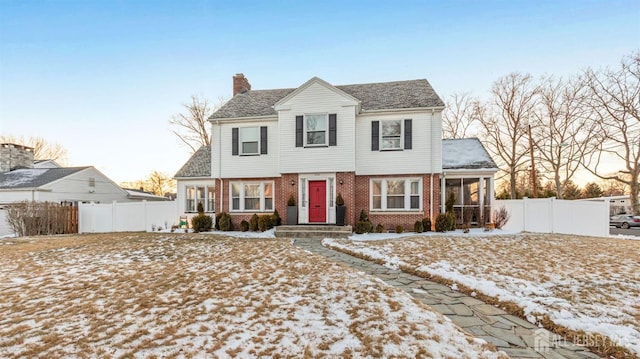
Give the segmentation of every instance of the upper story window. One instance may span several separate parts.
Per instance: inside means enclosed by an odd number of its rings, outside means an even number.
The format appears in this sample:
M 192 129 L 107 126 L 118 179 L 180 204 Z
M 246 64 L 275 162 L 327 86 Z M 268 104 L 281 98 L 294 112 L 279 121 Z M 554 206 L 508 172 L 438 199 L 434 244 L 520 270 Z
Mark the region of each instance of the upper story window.
M 232 155 L 242 155 L 247 156 L 267 154 L 268 144 L 267 136 L 268 130 L 267 126 L 256 127 L 248 127 L 232 128 Z
M 328 118 L 326 114 L 316 114 L 312 115 L 305 115 L 305 146 L 326 146 L 327 144 Z
M 241 145 L 240 147 L 242 155 L 255 155 L 259 154 L 259 127 L 246 127 L 244 128 L 240 128 L 240 139 Z
M 397 119 L 391 120 L 371 121 L 371 151 L 384 151 L 405 150 L 412 149 L 412 119 Z
M 296 128 L 295 147 L 318 147 L 337 146 L 337 114 L 309 114 L 305 115 L 296 115 Z
M 402 149 L 402 120 L 386 120 L 381 122 L 382 132 L 380 147 L 381 150 L 395 150 Z
M 96 182 L 94 177 L 90 177 L 88 180 L 89 184 L 89 187 L 95 187 L 95 182 Z

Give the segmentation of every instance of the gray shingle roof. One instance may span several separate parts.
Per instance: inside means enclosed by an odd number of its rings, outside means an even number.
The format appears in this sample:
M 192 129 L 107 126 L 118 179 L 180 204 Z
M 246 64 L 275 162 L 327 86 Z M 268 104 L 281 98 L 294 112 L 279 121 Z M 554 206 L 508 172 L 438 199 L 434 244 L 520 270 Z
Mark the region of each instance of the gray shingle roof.
M 201 146 L 180 169 L 175 175 L 174 177 L 178 178 L 193 177 L 211 177 L 211 146 Z
M 68 167 L 64 168 L 43 168 L 21 169 L 8 172 L 0 173 L 0 189 L 37 188 L 52 182 L 88 168 L 90 167 Z
M 466 138 L 464 139 L 442 139 L 442 164 L 443 170 L 460 169 L 499 169 L 478 138 Z
M 426 79 L 378 83 L 343 85 L 336 87 L 361 101 L 361 106 L 363 110 L 395 109 L 444 106 L 444 104 Z M 233 97 L 212 115 L 210 119 L 251 117 L 277 115 L 273 108 L 274 104 L 295 90 L 293 87 L 288 89 L 253 90 Z

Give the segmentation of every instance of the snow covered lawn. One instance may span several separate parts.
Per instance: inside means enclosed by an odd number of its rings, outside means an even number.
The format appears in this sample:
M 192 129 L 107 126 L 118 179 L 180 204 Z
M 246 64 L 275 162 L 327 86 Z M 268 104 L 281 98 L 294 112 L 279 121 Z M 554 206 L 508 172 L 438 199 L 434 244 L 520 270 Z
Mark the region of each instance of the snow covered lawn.
M 381 261 L 392 267 L 400 266 L 431 276 L 436 276 L 505 302 L 512 302 L 522 309 L 529 320 L 534 323 L 542 320 L 545 315 L 556 324 L 574 330 L 601 334 L 640 355 L 640 241 L 605 238 L 594 238 L 552 234 L 520 234 L 483 236 L 478 233 L 467 235 L 459 233 L 430 234 L 398 237 L 394 235 L 370 235 L 354 236 L 349 240 L 324 240 L 324 244 L 330 247 L 339 248 Z M 588 345 L 591 339 L 574 338 Z
M 337 355 L 345 357 L 391 357 L 496 358 L 502 356 L 462 332 L 449 321 L 407 294 L 362 273 L 302 250 L 283 240 L 234 238 L 208 234 L 137 233 L 86 235 L 0 240 L 0 357 L 227 357 L 270 357 L 274 356 L 321 357 Z

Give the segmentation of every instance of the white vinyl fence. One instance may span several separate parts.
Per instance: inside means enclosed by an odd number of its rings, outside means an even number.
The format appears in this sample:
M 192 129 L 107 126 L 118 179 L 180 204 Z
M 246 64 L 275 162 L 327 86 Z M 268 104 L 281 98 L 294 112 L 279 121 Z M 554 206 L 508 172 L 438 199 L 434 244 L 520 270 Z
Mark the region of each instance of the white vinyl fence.
M 593 236 L 609 236 L 609 204 L 607 200 L 596 202 L 576 200 L 559 200 L 554 198 L 534 199 L 525 198 L 520 200 L 495 200 L 493 209 L 499 209 L 503 206 L 509 213 L 511 217 L 503 229 L 507 230 L 546 233 L 557 233 Z
M 13 234 L 13 232 L 6 220 L 6 217 L 7 213 L 6 209 L 0 207 L 0 237 L 2 237 Z
M 78 213 L 78 229 L 79 233 L 96 233 L 115 232 L 138 231 L 152 231 L 152 228 L 162 227 L 164 229 L 178 224 L 179 220 L 178 206 L 176 201 L 149 202 L 145 201 L 139 202 L 127 202 L 119 203 L 114 201 L 113 203 L 103 204 L 90 203 L 88 204 L 79 204 Z

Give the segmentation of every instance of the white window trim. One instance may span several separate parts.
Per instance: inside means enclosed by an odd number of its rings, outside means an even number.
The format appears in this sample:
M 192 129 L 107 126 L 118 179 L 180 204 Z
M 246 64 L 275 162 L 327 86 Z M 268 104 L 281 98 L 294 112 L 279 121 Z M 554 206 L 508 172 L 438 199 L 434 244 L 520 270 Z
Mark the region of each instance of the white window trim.
M 215 186 L 199 185 L 191 184 L 193 185 L 185 185 L 185 213 L 197 213 L 197 205 L 198 201 L 197 194 L 197 189 L 200 187 L 204 188 L 204 196 L 205 194 L 203 206 L 205 213 L 215 213 L 216 200 L 215 195 Z M 210 187 L 213 191 L 214 196 L 213 201 L 213 207 L 215 208 L 210 209 L 208 204 L 209 200 L 208 196 Z M 193 211 L 188 210 L 187 201 L 193 201 Z M 193 189 L 194 194 L 194 198 L 189 198 L 189 189 Z
M 304 115 L 303 128 L 303 143 L 304 147 L 327 147 L 329 142 L 329 117 L 328 113 L 312 113 Z M 325 135 L 325 142 L 322 144 L 307 144 L 307 116 L 324 116 L 326 125 L 324 129 Z M 316 132 L 318 131 L 313 131 Z
M 255 156 L 260 155 L 261 141 L 261 131 L 260 126 L 249 126 L 247 127 L 240 127 L 238 130 L 239 151 L 239 155 L 244 156 Z M 243 129 L 253 129 L 253 128 L 257 129 L 258 135 L 257 144 L 258 144 L 256 152 L 249 153 L 245 153 L 244 150 L 242 135 Z M 252 141 L 245 141 L 248 142 L 254 142 Z
M 383 120 L 379 120 L 379 151 L 400 151 L 404 149 L 404 120 L 400 119 L 387 119 Z M 383 123 L 392 121 L 400 121 L 400 136 L 399 134 L 400 140 L 399 147 L 395 148 L 383 148 L 384 139 L 383 130 Z
M 369 193 L 370 201 L 370 212 L 400 212 L 404 211 L 409 212 L 417 212 L 423 210 L 423 189 L 422 179 L 413 177 L 402 178 L 398 177 L 399 178 L 374 178 L 370 179 L 370 189 Z M 404 181 L 404 185 L 405 189 L 404 194 L 404 208 L 387 208 L 387 192 L 388 190 L 387 181 Z M 373 181 L 381 181 L 381 208 L 373 208 Z M 411 183 L 417 181 L 419 185 L 419 208 L 411 208 Z
M 273 181 L 233 181 L 229 183 L 229 212 L 238 213 L 249 212 L 247 213 L 264 212 L 273 212 L 275 207 L 275 185 Z M 245 202 L 244 203 L 245 198 L 244 185 L 255 185 L 260 184 L 260 209 L 256 210 L 252 209 L 247 210 L 244 208 Z M 239 199 L 239 209 L 233 209 L 233 192 L 232 188 L 233 184 L 239 184 L 240 188 Z M 265 185 L 270 183 L 272 190 L 271 200 L 272 208 L 270 209 L 265 209 Z

